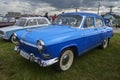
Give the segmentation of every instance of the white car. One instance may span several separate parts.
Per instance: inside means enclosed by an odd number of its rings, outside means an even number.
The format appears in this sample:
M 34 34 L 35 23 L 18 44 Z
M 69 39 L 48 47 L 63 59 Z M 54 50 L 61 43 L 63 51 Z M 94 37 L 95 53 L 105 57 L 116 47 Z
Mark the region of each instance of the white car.
M 2 28 L 0 28 L 0 38 L 4 39 L 9 40 L 13 43 L 15 43 L 14 38 L 13 36 L 12 38 L 13 33 L 20 30 L 25 30 L 38 28 L 43 27 L 47 25 L 51 24 L 49 20 L 47 18 L 43 17 L 23 17 L 19 19 L 18 19 L 15 24 L 15 25 Z

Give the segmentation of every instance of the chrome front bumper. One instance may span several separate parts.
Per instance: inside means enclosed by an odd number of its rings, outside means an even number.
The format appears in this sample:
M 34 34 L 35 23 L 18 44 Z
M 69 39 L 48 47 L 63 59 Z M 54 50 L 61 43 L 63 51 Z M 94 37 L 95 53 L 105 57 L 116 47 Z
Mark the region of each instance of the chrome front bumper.
M 0 33 L 0 38 L 3 39 L 4 39 L 8 40 L 9 39 L 4 36 L 6 35 L 1 35 Z
M 28 60 L 33 61 L 37 63 L 41 66 L 44 67 L 49 66 L 57 62 L 58 62 L 58 58 L 57 57 L 52 59 L 47 60 L 43 60 L 38 57 L 37 57 L 32 53 L 29 54 L 22 50 L 20 50 L 19 46 L 15 46 L 14 50 L 20 53 L 21 56 Z

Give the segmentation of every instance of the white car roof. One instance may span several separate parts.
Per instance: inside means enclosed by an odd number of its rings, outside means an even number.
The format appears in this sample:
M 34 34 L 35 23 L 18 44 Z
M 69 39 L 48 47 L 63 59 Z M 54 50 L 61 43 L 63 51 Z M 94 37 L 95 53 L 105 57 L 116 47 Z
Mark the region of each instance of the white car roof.
M 19 19 L 37 19 L 41 18 L 48 19 L 45 17 L 22 17 Z

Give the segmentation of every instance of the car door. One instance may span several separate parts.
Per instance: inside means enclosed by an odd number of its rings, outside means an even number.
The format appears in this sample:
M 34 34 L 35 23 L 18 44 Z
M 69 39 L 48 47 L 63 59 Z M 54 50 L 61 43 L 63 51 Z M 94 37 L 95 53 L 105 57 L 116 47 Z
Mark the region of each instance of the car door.
M 105 37 L 106 35 L 105 36 L 106 31 L 106 27 L 104 25 L 103 19 L 98 17 L 96 17 L 95 22 L 96 22 L 95 25 L 98 31 L 100 38 L 99 44 L 100 43 L 101 43 Z
M 91 17 L 91 16 L 85 18 L 83 27 L 84 29 L 84 36 L 85 46 L 84 44 L 85 50 L 88 49 L 95 47 L 99 42 L 100 40 L 99 30 L 98 30 L 96 26 L 95 28 L 95 17 Z

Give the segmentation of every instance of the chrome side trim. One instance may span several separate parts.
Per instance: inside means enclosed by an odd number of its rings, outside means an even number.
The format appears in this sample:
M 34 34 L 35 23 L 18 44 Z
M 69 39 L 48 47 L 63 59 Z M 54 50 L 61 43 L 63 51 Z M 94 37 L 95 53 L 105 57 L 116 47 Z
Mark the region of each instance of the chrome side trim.
M 33 47 L 37 48 L 37 46 L 33 44 L 26 42 L 22 40 L 20 40 L 20 42 Z

